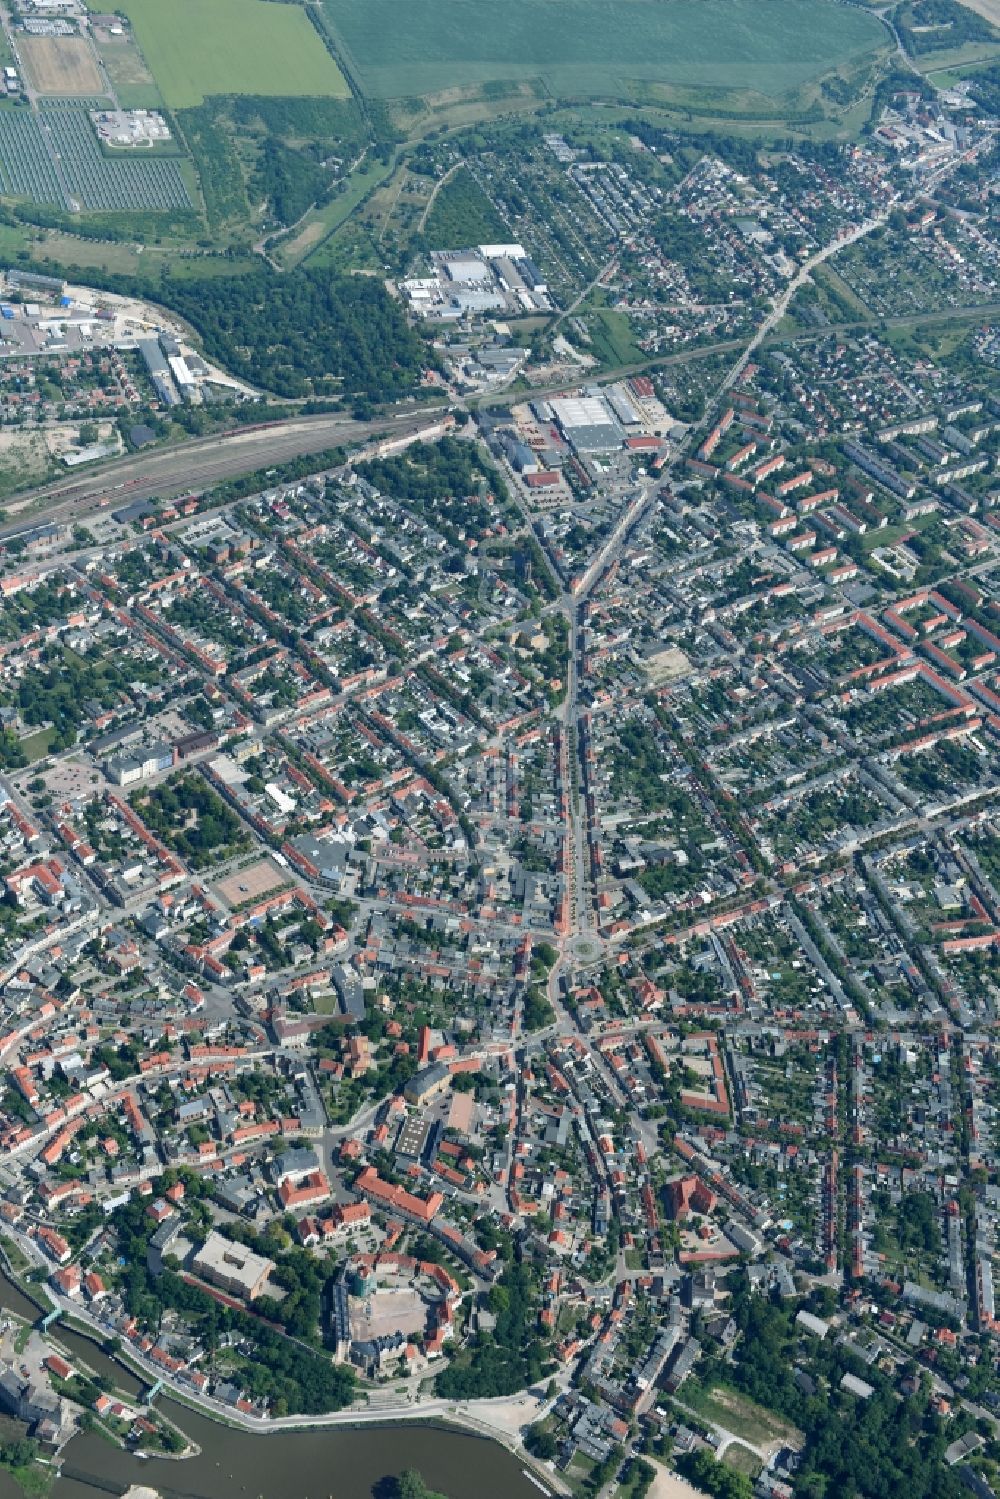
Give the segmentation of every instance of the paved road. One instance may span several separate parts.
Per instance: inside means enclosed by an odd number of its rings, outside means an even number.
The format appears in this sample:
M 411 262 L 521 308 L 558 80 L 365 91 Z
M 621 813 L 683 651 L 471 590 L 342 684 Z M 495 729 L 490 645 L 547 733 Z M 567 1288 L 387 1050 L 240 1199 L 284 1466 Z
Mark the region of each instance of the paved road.
M 771 310 L 752 338 L 744 353 L 730 372 L 722 386 L 723 392 L 732 387 L 743 372 L 754 353 L 784 317 L 796 293 L 809 281 L 813 270 L 833 255 L 872 233 L 887 221 L 887 212 L 866 221 L 824 245 L 808 258 L 776 300 Z
M 358 443 L 378 433 L 404 434 L 432 421 L 442 408 L 429 406 L 367 423 L 335 415 L 297 417 L 248 430 L 216 434 L 121 458 L 81 476 L 67 474 L 65 479 L 15 497 L 6 506 L 9 519 L 0 526 L 0 537 L 17 532 L 30 523 L 46 520 L 75 522 L 102 508 L 102 502 L 123 503 L 203 489 L 221 481 L 343 444 Z M 602 380 L 727 353 L 746 353 L 747 339 L 735 339 L 695 348 L 601 373 Z M 1000 313 L 1000 302 L 972 307 L 945 309 L 884 319 L 889 328 L 986 318 Z M 876 318 L 806 330 L 783 337 L 772 332 L 767 340 L 778 343 L 807 342 L 874 326 Z M 512 401 L 552 394 L 568 387 L 564 384 L 489 397 L 470 404 L 482 406 L 509 405 Z
M 338 415 L 304 416 L 227 433 L 219 433 L 124 457 L 83 476 L 68 475 L 65 479 L 18 497 L 6 506 L 10 519 L 0 527 L 0 536 L 21 530 L 30 522 L 42 520 L 76 521 L 101 508 L 104 501 L 119 504 L 203 489 L 221 481 L 344 444 L 356 444 L 378 433 L 399 437 L 433 422 L 440 414 L 439 406 L 407 410 L 405 414 L 364 422 Z
M 404 1399 L 365 1407 L 354 1406 L 340 1411 L 306 1416 L 266 1417 L 242 1412 L 201 1392 L 196 1392 L 151 1361 L 131 1342 L 123 1341 L 123 1351 L 127 1364 L 142 1372 L 152 1386 L 159 1383 L 167 1393 L 179 1396 L 183 1402 L 232 1426 L 263 1434 L 307 1428 L 349 1426 L 379 1421 L 426 1420 L 437 1417 L 475 1427 L 507 1446 L 527 1462 L 520 1448 L 519 1429 L 532 1423 L 546 1404 L 544 1397 L 526 1390 L 510 1397 L 475 1399 L 464 1401 Z M 50 1283 L 46 1288 L 48 1299 L 67 1317 L 90 1328 L 101 1344 L 107 1339 L 109 1330 L 85 1307 L 62 1295 Z M 14 1236 L 32 1263 L 45 1264 L 31 1240 L 15 1231 Z M 542 1469 L 547 1485 L 566 1493 L 565 1486 L 548 1469 Z M 50 1337 L 58 1342 L 58 1325 L 51 1330 Z M 414 1398 L 420 1381 L 414 1381 Z
M 681 365 L 729 353 L 743 354 L 747 351 L 748 337 L 741 337 L 693 346 L 671 353 L 608 369 L 568 373 L 561 383 L 551 383 L 492 393 L 468 400 L 471 409 L 505 408 L 515 404 L 559 394 L 587 380 L 605 383 L 658 369 Z M 966 323 L 991 320 L 1000 312 L 1000 302 L 989 302 L 883 317 L 875 313 L 867 317 L 793 330 L 783 333 L 772 327 L 762 341 L 769 347 L 781 347 L 880 329 L 883 325 L 888 329 L 910 329 L 952 322 Z M 845 240 L 834 245 L 834 250 L 847 245 Z

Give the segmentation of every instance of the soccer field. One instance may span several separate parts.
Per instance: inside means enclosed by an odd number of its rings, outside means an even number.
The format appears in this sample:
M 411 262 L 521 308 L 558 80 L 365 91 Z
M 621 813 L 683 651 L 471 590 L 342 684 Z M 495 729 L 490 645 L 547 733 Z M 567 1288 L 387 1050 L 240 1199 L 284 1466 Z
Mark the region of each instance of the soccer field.
M 147 64 L 167 105 L 174 108 L 196 106 L 209 95 L 323 96 L 343 98 L 349 94 L 345 80 L 304 11 L 298 5 L 273 3 L 269 0 L 122 0 L 122 9 L 130 21 Z
M 502 5 L 484 5 L 481 0 L 323 0 L 326 15 L 363 89 L 381 99 L 424 95 L 496 81 L 541 79 L 557 97 L 620 95 L 635 81 L 753 90 L 775 98 L 886 42 L 880 22 L 857 8 L 834 5 L 830 0 L 508 0 Z

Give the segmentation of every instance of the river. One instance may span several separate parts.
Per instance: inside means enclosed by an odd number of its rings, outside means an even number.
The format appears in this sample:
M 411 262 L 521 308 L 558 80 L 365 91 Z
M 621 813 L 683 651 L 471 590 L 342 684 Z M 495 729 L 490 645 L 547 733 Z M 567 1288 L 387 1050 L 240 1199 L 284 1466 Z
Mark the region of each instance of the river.
M 352 1429 L 256 1434 L 227 1427 L 162 1396 L 156 1404 L 202 1449 L 198 1456 L 184 1460 L 156 1459 L 142 1461 L 115 1447 L 95 1432 L 76 1436 L 64 1451 L 65 1475 L 53 1486 L 52 1499 L 98 1499 L 99 1492 L 122 1492 L 130 1483 L 155 1487 L 166 1499 L 380 1499 L 380 1480 L 416 1467 L 430 1487 L 454 1499 L 539 1499 L 539 1490 L 524 1476 L 522 1463 L 498 1443 L 464 1432 L 405 1423 Z M 111 1375 L 122 1392 L 135 1393 L 143 1386 L 135 1376 L 85 1338 L 60 1325 L 53 1334 L 97 1371 Z M 0 1273 L 0 1305 L 29 1318 L 38 1313 L 17 1286 Z M 24 1499 L 20 1488 L 0 1469 L 0 1499 Z
M 371 1427 L 354 1430 L 251 1435 L 222 1426 L 167 1401 L 157 1403 L 202 1449 L 200 1456 L 180 1462 L 152 1459 L 144 1463 L 112 1447 L 95 1433 L 76 1437 L 67 1449 L 65 1467 L 122 1481 L 148 1484 L 170 1499 L 294 1499 L 378 1499 L 380 1481 L 409 1467 L 417 1468 L 430 1486 L 454 1499 L 539 1499 L 539 1493 L 523 1475 L 520 1462 L 499 1445 L 474 1435 L 418 1426 Z M 54 1499 L 98 1499 L 94 1487 L 65 1477 L 54 1487 Z

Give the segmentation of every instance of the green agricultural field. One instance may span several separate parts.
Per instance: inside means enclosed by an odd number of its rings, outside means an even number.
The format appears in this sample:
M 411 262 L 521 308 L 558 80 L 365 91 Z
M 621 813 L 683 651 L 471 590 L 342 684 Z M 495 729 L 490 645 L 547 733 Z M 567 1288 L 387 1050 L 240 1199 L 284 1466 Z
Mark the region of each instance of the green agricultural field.
M 309 96 L 348 97 L 346 82 L 303 9 L 299 5 L 270 3 L 266 0 L 122 0 L 121 8 L 128 17 L 147 64 L 168 107 L 180 109 L 195 106 L 211 95 Z
M 755 91 L 773 98 L 789 93 L 846 61 L 877 50 L 887 39 L 879 22 L 863 11 L 822 0 L 583 0 L 508 0 L 501 6 L 485 6 L 477 0 L 321 0 L 346 64 L 353 69 L 362 88 L 374 97 L 394 99 L 537 77 L 557 97 L 626 96 L 630 85 L 642 82 Z M 159 0 L 126 0 L 131 14 L 133 5 L 155 6 Z

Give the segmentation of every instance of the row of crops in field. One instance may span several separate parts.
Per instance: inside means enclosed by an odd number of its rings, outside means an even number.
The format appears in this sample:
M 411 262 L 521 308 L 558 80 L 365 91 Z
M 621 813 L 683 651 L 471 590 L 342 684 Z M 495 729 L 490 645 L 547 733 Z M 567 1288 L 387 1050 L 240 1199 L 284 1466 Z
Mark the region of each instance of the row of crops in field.
M 70 200 L 91 211 L 168 210 L 192 206 L 178 159 L 158 157 L 113 159 L 102 152 L 88 114 L 89 104 L 85 103 L 43 105 L 37 113 L 22 109 L 0 109 L 0 191 L 9 196 L 28 198 L 38 203 L 70 206 Z

